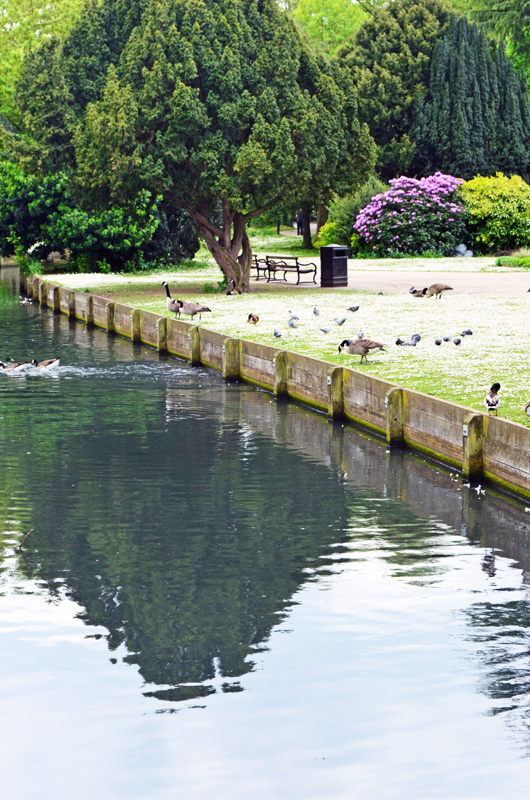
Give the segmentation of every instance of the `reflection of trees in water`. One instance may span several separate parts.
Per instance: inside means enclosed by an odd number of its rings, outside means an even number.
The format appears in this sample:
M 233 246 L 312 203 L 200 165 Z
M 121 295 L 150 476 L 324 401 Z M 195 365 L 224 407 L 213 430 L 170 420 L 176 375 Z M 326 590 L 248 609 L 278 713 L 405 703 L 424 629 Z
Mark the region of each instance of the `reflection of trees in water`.
M 477 644 L 482 674 L 481 690 L 498 703 L 491 710 L 491 714 L 509 713 L 510 725 L 519 727 L 522 723 L 530 734 L 530 710 L 528 706 L 528 697 L 530 693 L 530 605 L 527 598 L 499 603 L 476 603 L 465 612 L 470 625 L 470 640 Z M 530 753 L 530 741 L 527 747 Z
M 345 525 L 343 491 L 327 468 L 284 449 L 233 420 L 225 409 L 209 402 L 209 388 L 223 386 L 218 376 L 201 374 L 199 380 L 205 385 L 203 414 L 167 420 L 163 431 L 164 392 L 156 385 L 93 382 L 87 395 L 74 383 L 64 384 L 59 415 L 54 407 L 29 410 L 9 407 L 12 431 L 23 430 L 20 450 L 12 460 L 12 481 L 26 494 L 24 513 L 28 519 L 38 518 L 38 534 L 28 548 L 28 562 L 33 572 L 55 593 L 63 577 L 71 597 L 86 608 L 83 617 L 89 625 L 105 625 L 111 650 L 124 643 L 128 651 L 127 661 L 137 664 L 146 682 L 174 688 L 156 690 L 155 695 L 170 700 L 207 694 L 213 687 L 183 685 L 214 680 L 225 692 L 239 689 L 234 679 L 253 668 L 251 658 L 284 615 L 301 583 L 307 578 L 304 569 L 341 535 Z M 21 453 L 31 446 L 32 458 L 26 465 Z
M 530 566 L 530 532 L 522 509 L 489 495 L 459 494 L 449 476 L 400 451 L 385 455 L 380 443 L 292 405 L 278 404 L 268 395 L 223 383 L 218 375 L 174 362 L 175 370 L 160 381 L 124 375 L 115 381 L 92 379 L 88 387 L 75 381 L 28 382 L 24 405 L 6 401 L 2 410 L 0 466 L 6 492 L 0 492 L 0 514 L 7 517 L 14 497 L 22 530 L 37 527 L 27 544 L 27 564 L 19 567 L 43 580 L 51 594 L 65 590 L 84 607 L 87 624 L 106 626 L 111 651 L 123 644 L 146 681 L 155 685 L 152 695 L 173 700 L 241 689 L 237 678 L 252 668 L 252 657 L 263 645 L 313 567 L 320 575 L 355 557 L 351 547 L 376 549 L 396 578 L 417 582 L 434 582 L 449 565 L 443 534 L 464 532 L 470 541 Z M 508 614 L 509 604 L 487 614 L 473 610 L 469 623 L 495 642 L 487 652 L 485 684 L 492 683 L 491 696 L 522 698 L 528 686 L 523 657 L 527 635 L 526 607 L 523 603 Z M 130 344 L 38 312 L 31 318 L 31 335 L 45 339 L 48 331 L 73 336 L 69 363 L 93 353 L 131 355 Z M 515 639 L 503 634 L 503 625 L 520 627 Z M 512 641 L 517 641 L 517 657 L 509 658 Z

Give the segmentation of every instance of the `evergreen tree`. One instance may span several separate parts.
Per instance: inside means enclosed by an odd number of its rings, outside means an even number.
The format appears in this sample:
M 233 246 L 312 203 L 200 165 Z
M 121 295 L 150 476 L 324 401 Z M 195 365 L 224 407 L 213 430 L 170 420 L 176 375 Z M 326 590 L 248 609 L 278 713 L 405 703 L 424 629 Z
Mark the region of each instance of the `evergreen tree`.
M 453 19 L 445 37 L 436 43 L 433 54 L 428 94 L 425 99 L 416 103 L 411 136 L 418 146 L 411 168 L 416 174 L 427 175 L 437 170 L 469 180 L 478 174 L 491 175 L 500 170 L 510 175 L 517 174 L 527 179 L 529 172 L 530 131 L 528 127 L 530 108 L 525 77 L 517 73 L 507 57 L 502 42 L 496 50 L 491 49 L 483 32 L 465 18 Z
M 290 19 L 279 9 L 275 0 L 162 0 L 150 3 L 139 25 L 132 30 L 115 69 L 109 67 L 102 99 L 89 104 L 74 138 L 79 180 L 95 204 L 122 203 L 144 187 L 164 198 L 166 209 L 184 207 L 194 219 L 207 245 L 228 280 L 234 279 L 241 290 L 248 290 L 251 252 L 246 226 L 249 221 L 281 201 L 306 196 L 325 204 L 334 190 L 343 191 L 368 175 L 374 163 L 374 146 L 367 129 L 359 124 L 352 84 L 336 65 L 314 56 Z M 214 220 L 221 209 L 221 223 Z
M 339 59 L 350 72 L 357 92 L 360 120 L 367 123 L 378 147 L 378 170 L 386 180 L 406 172 L 414 153 L 414 144 L 409 135 L 415 99 L 425 93 L 429 78 L 430 63 L 434 45 L 447 28 L 451 14 L 450 9 L 440 0 L 396 0 L 382 8 L 378 8 L 359 28 L 351 46 L 343 47 L 338 54 Z

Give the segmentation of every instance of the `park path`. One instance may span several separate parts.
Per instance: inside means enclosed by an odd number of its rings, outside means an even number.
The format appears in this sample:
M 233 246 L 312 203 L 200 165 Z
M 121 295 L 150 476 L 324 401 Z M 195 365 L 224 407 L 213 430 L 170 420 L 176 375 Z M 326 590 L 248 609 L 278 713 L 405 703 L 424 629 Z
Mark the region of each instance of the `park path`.
M 508 273 L 452 272 L 436 271 L 429 272 L 423 271 L 367 271 L 352 269 L 350 261 L 348 273 L 348 288 L 360 291 L 378 291 L 407 292 L 411 286 L 421 289 L 433 283 L 443 283 L 453 287 L 454 293 L 462 294 L 512 297 L 519 296 L 530 291 L 530 274 L 524 272 Z M 530 292 L 528 298 L 530 304 Z

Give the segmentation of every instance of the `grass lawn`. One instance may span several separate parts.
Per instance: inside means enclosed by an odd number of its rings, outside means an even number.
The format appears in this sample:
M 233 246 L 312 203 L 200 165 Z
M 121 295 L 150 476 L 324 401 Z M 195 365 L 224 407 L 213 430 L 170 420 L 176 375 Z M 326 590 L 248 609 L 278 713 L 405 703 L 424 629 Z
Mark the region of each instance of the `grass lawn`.
M 527 331 L 530 295 L 504 298 L 446 293 L 439 302 L 433 298 L 417 300 L 407 293 L 353 292 L 347 289 L 313 289 L 261 283 L 253 285 L 254 293 L 236 297 L 207 292 L 208 286 L 215 287 L 222 276 L 215 264 L 204 264 L 204 257 L 197 269 L 176 270 L 145 275 L 64 274 L 46 277 L 68 287 L 105 295 L 112 299 L 169 316 L 161 281 L 167 279 L 175 298 L 182 296 L 204 303 L 212 309 L 199 324 L 223 333 L 281 347 L 340 364 L 345 364 L 401 385 L 482 410 L 484 397 L 491 384 L 497 381 L 501 384 L 501 416 L 530 426 L 530 419 L 524 415 L 524 407 L 530 400 L 529 370 L 526 363 L 529 337 Z M 465 259 L 418 259 L 407 259 L 408 269 L 430 272 L 436 269 L 466 271 L 491 270 L 493 259 Z M 370 355 L 368 364 L 359 365 L 359 356 L 338 354 L 338 344 L 345 338 L 355 338 L 361 330 L 367 338 L 385 343 L 387 352 Z M 437 346 L 434 339 L 445 335 L 454 337 L 469 327 L 474 335 L 462 337 L 460 346 L 450 342 Z M 272 253 L 276 238 L 275 231 L 267 243 L 263 240 L 252 242 L 255 250 Z M 417 332 L 423 337 L 416 347 L 395 346 L 396 337 L 407 340 Z M 258 314 L 261 320 L 256 327 L 247 323 L 248 313 Z M 299 317 L 296 330 L 288 326 L 290 310 Z M 376 262 L 382 271 L 390 268 L 388 260 Z M 300 242 L 294 236 L 291 252 L 305 252 L 294 249 Z M 274 328 L 282 332 L 280 340 L 273 337 Z M 359 310 L 353 314 L 347 308 L 359 304 Z M 341 327 L 334 320 L 346 317 Z M 319 316 L 312 313 L 316 303 Z M 330 327 L 328 334 L 319 330 Z

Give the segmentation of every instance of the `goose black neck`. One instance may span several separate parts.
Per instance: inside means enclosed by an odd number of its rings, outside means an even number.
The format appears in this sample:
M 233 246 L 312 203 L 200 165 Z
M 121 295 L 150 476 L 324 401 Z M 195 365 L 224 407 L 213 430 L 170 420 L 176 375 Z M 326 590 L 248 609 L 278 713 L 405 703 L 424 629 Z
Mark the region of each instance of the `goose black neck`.
M 165 286 L 165 290 L 167 295 L 167 297 L 171 299 L 170 290 L 169 292 L 169 287 L 166 282 Z

